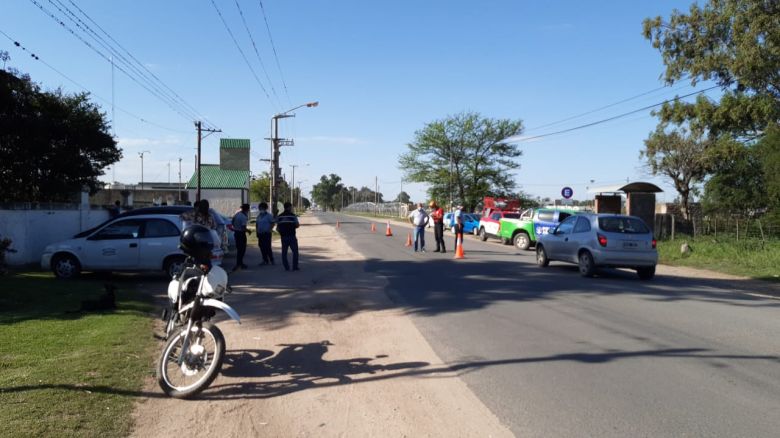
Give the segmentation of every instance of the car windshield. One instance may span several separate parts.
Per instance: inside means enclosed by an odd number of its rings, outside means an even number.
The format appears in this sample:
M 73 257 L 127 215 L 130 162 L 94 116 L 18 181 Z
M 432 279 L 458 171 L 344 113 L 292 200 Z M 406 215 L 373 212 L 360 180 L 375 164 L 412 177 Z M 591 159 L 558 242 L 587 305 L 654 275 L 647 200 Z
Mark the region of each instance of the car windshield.
M 639 219 L 630 217 L 622 217 L 614 216 L 612 217 L 600 217 L 598 221 L 600 229 L 606 232 L 610 232 L 630 234 L 645 234 L 650 232 L 646 225 Z
M 515 219 L 519 219 L 520 217 L 520 213 L 504 213 L 504 218 Z

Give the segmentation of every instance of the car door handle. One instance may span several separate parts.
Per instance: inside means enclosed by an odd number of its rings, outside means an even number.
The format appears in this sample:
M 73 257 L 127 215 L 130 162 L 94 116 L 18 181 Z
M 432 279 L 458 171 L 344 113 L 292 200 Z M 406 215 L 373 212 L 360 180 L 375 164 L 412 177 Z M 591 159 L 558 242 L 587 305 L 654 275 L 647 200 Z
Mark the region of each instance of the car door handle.
M 138 246 L 138 244 L 136 243 L 130 243 L 129 246 L 131 248 L 137 248 Z

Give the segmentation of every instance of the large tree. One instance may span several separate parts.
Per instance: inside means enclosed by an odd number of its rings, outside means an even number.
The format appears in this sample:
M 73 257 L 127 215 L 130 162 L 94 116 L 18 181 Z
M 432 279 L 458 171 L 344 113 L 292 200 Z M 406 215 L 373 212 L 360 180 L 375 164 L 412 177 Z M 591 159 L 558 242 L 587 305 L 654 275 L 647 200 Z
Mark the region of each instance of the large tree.
M 109 126 L 104 115 L 96 105 L 90 101 L 87 93 L 67 95 L 59 90 L 53 92 L 43 91 L 26 76 L 22 76 L 0 69 L 0 182 L 0 202 L 17 201 L 37 202 L 54 201 L 71 201 L 77 193 L 86 188 L 93 193 L 101 186 L 98 177 L 104 174 L 103 169 L 119 160 L 122 155 L 109 131 Z
M 670 84 L 686 79 L 695 84 L 702 81 L 713 81 L 724 91 L 718 103 L 701 95 L 694 103 L 677 101 L 664 105 L 659 113 L 662 121 L 689 125 L 698 129 L 706 129 L 714 136 L 726 133 L 749 139 L 758 138 L 767 126 L 780 120 L 780 2 L 772 0 L 709 0 L 702 7 L 694 3 L 686 14 L 675 10 L 667 20 L 657 17 L 644 20 L 644 35 L 661 52 L 665 66 L 664 80 Z
M 341 181 L 341 177 L 335 174 L 331 174 L 328 176 L 322 175 L 319 183 L 315 184 L 312 189 L 312 200 L 325 210 L 336 210 L 341 208 L 341 200 L 346 191 Z
M 428 123 L 424 128 L 415 132 L 414 140 L 408 144 L 409 151 L 401 156 L 399 160 L 400 167 L 404 172 L 406 181 L 428 183 L 428 195 L 442 204 L 451 200 L 462 203 L 469 209 L 473 209 L 486 194 L 512 191 L 515 186 L 511 171 L 521 166 L 515 159 L 522 154 L 515 144 L 504 142 L 503 140 L 521 133 L 523 129 L 521 120 L 496 119 L 484 118 L 479 114 L 470 112 L 456 115 Z
M 723 141 L 709 152 L 712 173 L 705 183 L 702 203 L 706 212 L 730 215 L 735 214 L 747 214 L 754 212 L 767 205 L 765 178 L 760 155 L 757 148 L 734 141 Z
M 653 175 L 661 174 L 671 181 L 680 196 L 682 213 L 685 219 L 689 219 L 689 208 L 691 196 L 697 193 L 697 184 L 701 183 L 708 173 L 710 164 L 708 153 L 715 141 L 706 136 L 699 130 L 691 130 L 678 126 L 667 129 L 667 124 L 661 123 L 656 129 L 645 141 L 645 150 L 640 152 L 640 157 L 645 159 L 648 167 Z

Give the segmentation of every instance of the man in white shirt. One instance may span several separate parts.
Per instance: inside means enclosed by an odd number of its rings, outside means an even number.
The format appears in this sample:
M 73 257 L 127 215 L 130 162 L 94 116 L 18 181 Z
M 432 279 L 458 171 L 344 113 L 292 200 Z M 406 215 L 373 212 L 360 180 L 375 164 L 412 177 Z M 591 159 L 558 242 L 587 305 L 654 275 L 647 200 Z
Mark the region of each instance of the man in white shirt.
M 417 203 L 418 208 L 412 212 L 409 216 L 410 221 L 415 227 L 414 251 L 418 252 L 418 240 L 419 242 L 419 247 L 421 252 L 425 252 L 425 243 L 424 236 L 425 228 L 429 220 L 429 216 L 425 211 L 422 203 Z

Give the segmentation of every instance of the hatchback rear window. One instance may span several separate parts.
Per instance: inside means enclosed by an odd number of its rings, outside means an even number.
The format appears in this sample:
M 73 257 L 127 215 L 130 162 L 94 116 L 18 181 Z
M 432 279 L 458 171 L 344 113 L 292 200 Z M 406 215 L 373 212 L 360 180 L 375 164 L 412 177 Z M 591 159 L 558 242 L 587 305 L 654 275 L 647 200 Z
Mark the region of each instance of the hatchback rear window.
M 651 232 L 646 225 L 639 219 L 627 217 L 600 217 L 598 221 L 600 229 L 606 232 L 610 232 L 632 234 L 643 234 Z
M 519 219 L 520 217 L 520 213 L 504 213 L 504 218 L 515 219 Z

